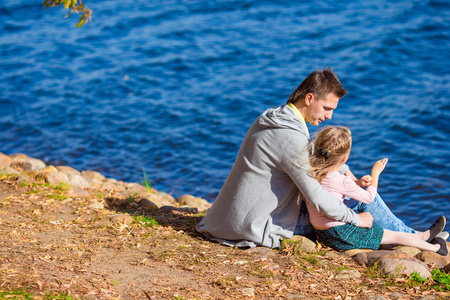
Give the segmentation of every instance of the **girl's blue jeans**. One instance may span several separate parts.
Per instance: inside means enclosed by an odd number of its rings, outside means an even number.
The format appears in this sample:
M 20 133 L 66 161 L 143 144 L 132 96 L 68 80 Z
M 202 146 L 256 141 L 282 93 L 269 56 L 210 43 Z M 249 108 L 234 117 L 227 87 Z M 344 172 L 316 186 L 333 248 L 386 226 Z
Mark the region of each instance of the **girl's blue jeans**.
M 415 233 L 415 230 L 405 225 L 405 223 L 395 216 L 387 206 L 378 193 L 373 202 L 369 204 L 362 203 L 352 199 L 345 199 L 343 204 L 352 209 L 357 213 L 368 212 L 372 215 L 374 220 L 373 223 L 385 229 L 402 232 Z M 300 212 L 295 231 L 294 230 L 294 235 L 300 235 L 308 237 L 314 236 L 314 230 L 309 220 L 309 216 L 307 210 L 305 201 L 302 201 Z

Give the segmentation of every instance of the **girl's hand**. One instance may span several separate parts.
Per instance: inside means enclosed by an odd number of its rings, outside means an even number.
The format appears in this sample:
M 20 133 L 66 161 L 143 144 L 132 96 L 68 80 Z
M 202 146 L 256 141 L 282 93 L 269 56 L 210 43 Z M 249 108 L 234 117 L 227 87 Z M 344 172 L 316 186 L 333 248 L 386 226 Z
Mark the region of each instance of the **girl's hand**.
M 388 161 L 388 158 L 385 158 L 380 160 L 375 163 L 372 169 L 372 176 L 379 176 L 384 169 Z
M 361 179 L 357 181 L 357 184 L 361 187 L 366 187 L 370 185 L 372 181 L 372 177 L 370 175 L 366 175 L 362 177 L 361 178 Z

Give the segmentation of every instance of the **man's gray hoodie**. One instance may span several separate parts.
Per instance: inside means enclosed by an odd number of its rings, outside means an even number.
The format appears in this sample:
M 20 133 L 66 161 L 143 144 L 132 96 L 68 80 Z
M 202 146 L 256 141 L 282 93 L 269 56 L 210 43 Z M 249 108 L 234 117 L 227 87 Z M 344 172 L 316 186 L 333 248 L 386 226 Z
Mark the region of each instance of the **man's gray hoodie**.
M 197 231 L 202 233 L 214 240 L 223 243 L 240 247 L 261 245 L 273 248 L 279 247 L 281 238 L 289 238 L 293 235 L 299 214 L 301 201 L 305 198 L 313 204 L 319 212 L 324 214 L 331 218 L 355 225 L 359 225 L 359 216 L 340 201 L 323 189 L 319 183 L 308 175 L 309 168 L 307 146 L 309 142 L 309 133 L 295 113 L 289 106 L 283 105 L 266 110 L 251 126 L 245 137 L 233 166 L 218 196 L 206 215 L 196 227 Z

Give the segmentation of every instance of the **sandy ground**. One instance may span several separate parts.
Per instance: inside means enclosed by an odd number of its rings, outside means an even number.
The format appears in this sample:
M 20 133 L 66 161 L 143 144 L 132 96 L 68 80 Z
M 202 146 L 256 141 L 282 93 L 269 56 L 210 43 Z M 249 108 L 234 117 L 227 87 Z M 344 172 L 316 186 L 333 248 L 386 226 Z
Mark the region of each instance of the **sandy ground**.
M 9 299 L 7 295 L 24 290 L 36 299 L 257 299 L 367 299 L 371 296 L 377 295 L 390 299 L 417 299 L 430 294 L 437 299 L 450 299 L 447 292 L 439 292 L 430 288 L 431 283 L 419 285 L 411 283 L 405 278 L 392 279 L 382 276 L 374 269 L 359 266 L 346 256 L 328 249 L 315 253 L 307 253 L 287 247 L 282 250 L 274 250 L 260 247 L 249 249 L 239 249 L 227 247 L 206 240 L 193 229 L 203 215 L 177 211 L 166 208 L 149 211 L 144 210 L 132 199 L 104 191 L 91 191 L 90 196 L 79 196 L 68 190 L 48 186 L 40 182 L 19 180 L 4 175 L 0 179 L 0 292 L 4 299 Z M 103 204 L 104 209 L 92 208 L 93 199 Z M 346 279 L 339 279 L 344 274 L 359 274 Z

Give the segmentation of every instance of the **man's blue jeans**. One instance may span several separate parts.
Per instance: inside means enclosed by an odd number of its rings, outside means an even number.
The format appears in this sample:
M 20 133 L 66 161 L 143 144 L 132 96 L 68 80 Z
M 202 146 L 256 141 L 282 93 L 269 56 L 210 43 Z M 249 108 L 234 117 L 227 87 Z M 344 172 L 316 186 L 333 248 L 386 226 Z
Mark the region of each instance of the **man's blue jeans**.
M 415 230 L 405 225 L 405 223 L 396 217 L 387 206 L 378 193 L 373 202 L 369 204 L 362 203 L 352 199 L 344 200 L 344 204 L 348 207 L 352 209 L 357 213 L 368 212 L 372 215 L 374 220 L 373 223 L 385 229 L 402 232 L 415 233 Z M 314 236 L 314 230 L 309 220 L 306 204 L 304 199 L 302 202 L 299 216 L 294 234 L 295 235 L 300 235 L 308 237 Z

